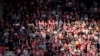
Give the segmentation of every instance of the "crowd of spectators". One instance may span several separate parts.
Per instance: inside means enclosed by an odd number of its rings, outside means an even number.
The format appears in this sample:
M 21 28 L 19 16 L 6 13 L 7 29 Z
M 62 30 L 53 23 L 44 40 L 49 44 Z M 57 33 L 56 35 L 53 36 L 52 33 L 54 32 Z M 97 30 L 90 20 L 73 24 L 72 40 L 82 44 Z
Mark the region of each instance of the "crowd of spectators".
M 6 47 L 6 51 L 15 51 L 15 55 L 12 56 L 99 56 L 100 48 L 100 10 L 100 5 L 95 1 L 91 1 L 94 3 L 92 4 L 88 7 L 84 2 L 80 2 L 76 0 L 34 0 L 29 2 L 25 1 L 21 1 L 17 0 L 16 2 L 8 3 L 4 3 L 3 19 L 0 19 L 0 45 Z

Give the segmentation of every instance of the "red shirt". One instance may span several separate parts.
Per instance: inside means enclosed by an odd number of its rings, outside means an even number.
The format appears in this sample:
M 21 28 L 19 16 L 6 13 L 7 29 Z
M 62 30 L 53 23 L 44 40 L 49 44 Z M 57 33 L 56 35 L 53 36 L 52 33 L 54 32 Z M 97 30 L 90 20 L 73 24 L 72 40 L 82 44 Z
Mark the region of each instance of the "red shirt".
M 35 39 L 32 43 L 33 46 L 36 46 L 36 41 Z
M 77 54 L 73 54 L 72 56 L 77 56 Z
M 3 56 L 5 48 L 6 47 L 0 46 L 0 47 L 0 52 Z
M 77 47 L 78 48 L 80 49 L 81 48 L 81 44 L 78 44 Z

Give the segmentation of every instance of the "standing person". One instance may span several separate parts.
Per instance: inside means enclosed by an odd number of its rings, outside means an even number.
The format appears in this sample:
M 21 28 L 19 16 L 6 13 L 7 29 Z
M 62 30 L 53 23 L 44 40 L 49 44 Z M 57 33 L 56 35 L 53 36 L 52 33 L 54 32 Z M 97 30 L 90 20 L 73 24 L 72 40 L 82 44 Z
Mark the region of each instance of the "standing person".
M 13 40 L 9 40 L 8 44 L 9 50 L 13 50 Z

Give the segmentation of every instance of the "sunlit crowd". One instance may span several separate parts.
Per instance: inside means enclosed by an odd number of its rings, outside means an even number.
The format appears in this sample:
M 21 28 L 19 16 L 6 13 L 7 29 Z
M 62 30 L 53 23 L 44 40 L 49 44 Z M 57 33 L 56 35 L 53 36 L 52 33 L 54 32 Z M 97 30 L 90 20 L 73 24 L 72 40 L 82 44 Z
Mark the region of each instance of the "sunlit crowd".
M 0 45 L 6 47 L 6 51 L 12 51 L 16 52 L 11 56 L 99 56 L 100 54 L 100 15 L 99 17 L 100 9 L 98 3 L 95 1 L 93 5 L 89 8 L 87 8 L 84 2 L 80 2 L 72 0 L 39 0 L 41 1 L 36 0 L 34 1 L 29 2 L 23 1 L 25 2 L 19 1 L 11 3 L 4 3 L 3 19 L 0 19 Z

